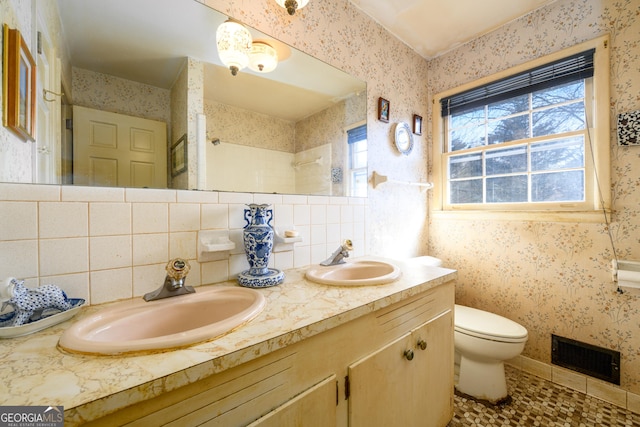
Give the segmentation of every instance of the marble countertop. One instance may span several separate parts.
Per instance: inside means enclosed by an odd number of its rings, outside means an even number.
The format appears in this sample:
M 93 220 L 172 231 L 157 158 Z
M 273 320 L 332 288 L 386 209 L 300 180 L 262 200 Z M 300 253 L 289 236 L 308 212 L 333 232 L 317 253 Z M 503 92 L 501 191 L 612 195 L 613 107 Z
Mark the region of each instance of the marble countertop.
M 402 277 L 392 284 L 358 287 L 340 287 L 316 284 L 304 279 L 304 269 L 288 270 L 282 285 L 258 290 L 266 296 L 267 304 L 262 313 L 242 327 L 217 339 L 170 351 L 116 356 L 103 356 L 68 354 L 58 349 L 56 345 L 62 332 L 76 320 L 95 312 L 108 304 L 86 307 L 73 319 L 28 336 L 0 340 L 0 377 L 0 405 L 62 405 L 65 409 L 65 416 L 82 420 L 94 419 L 135 403 L 194 382 L 292 344 L 457 278 L 456 272 L 449 269 L 425 266 L 413 261 L 386 260 L 393 262 L 402 269 Z M 238 286 L 234 281 L 209 286 Z

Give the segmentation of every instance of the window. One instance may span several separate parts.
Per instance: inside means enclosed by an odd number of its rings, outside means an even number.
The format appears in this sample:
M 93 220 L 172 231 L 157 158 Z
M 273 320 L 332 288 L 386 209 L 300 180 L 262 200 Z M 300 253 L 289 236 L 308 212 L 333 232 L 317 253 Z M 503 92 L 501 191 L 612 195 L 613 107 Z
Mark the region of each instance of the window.
M 436 96 L 436 102 L 440 115 L 434 114 L 434 134 L 441 136 L 441 144 L 436 144 L 434 171 L 439 179 L 439 199 L 442 210 L 476 210 L 583 211 L 600 209 L 602 200 L 608 205 L 608 194 L 600 195 L 598 186 L 608 193 L 609 171 L 608 53 L 606 49 L 606 38 L 601 38 L 508 71 L 492 78 Z
M 367 197 L 367 130 L 365 124 L 349 130 L 347 132 L 348 156 L 348 167 L 349 195 L 356 197 Z

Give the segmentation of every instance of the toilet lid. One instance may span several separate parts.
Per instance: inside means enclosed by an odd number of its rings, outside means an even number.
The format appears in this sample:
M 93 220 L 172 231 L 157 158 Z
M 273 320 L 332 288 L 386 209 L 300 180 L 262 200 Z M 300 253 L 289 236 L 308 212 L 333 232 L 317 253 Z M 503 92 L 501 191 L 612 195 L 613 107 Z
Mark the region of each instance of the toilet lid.
M 488 339 L 501 340 L 501 339 L 510 341 L 515 340 L 525 340 L 528 335 L 526 328 L 519 324 L 511 320 L 496 314 L 456 304 L 455 307 L 455 329 L 460 332 L 479 337 L 485 337 Z

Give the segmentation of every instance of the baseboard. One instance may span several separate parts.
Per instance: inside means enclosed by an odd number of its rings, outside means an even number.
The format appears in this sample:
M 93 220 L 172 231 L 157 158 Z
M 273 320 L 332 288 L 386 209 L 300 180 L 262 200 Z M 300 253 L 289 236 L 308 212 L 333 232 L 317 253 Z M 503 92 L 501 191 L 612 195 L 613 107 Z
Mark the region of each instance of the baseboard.
M 517 357 L 506 362 L 506 363 L 515 368 L 565 387 L 578 391 L 628 410 L 636 414 L 640 414 L 640 395 L 627 391 L 620 387 L 604 381 L 590 377 L 568 369 L 542 362 L 521 355 Z

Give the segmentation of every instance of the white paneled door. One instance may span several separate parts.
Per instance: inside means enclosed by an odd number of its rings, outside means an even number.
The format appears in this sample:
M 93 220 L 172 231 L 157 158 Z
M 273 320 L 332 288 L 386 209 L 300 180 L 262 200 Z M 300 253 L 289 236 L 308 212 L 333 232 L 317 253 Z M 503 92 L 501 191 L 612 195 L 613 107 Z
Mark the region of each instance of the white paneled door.
M 167 154 L 166 123 L 82 107 L 73 106 L 73 147 L 74 157 L 73 168 L 74 184 L 79 185 L 160 188 L 167 188 Z

